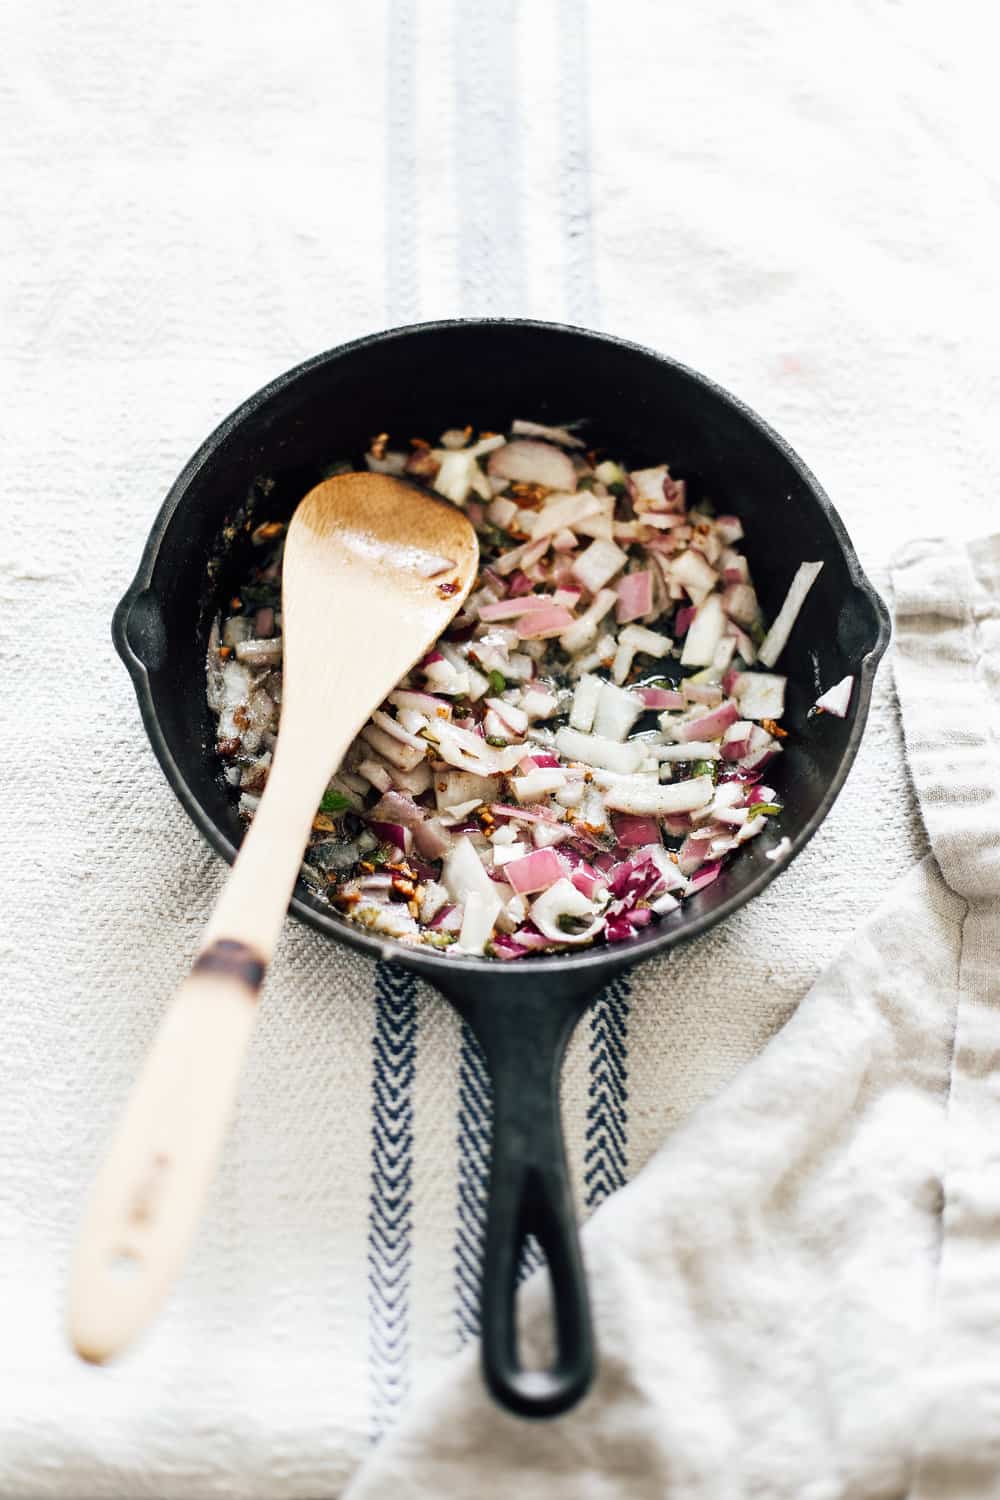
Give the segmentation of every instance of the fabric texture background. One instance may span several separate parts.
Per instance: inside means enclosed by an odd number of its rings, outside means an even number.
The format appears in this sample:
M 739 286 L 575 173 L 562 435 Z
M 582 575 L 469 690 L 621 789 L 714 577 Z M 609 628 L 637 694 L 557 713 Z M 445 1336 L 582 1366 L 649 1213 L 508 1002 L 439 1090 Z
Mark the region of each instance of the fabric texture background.
M 151 7 L 12 1 L 0 13 L 2 515 L 0 657 L 6 691 L 0 1113 L 0 1300 L 7 1334 L 0 1369 L 0 1496 L 335 1497 L 381 1437 L 380 1464 L 403 1407 L 453 1377 L 447 1364 L 476 1331 L 474 1292 L 489 1100 L 479 1063 L 450 1010 L 425 987 L 290 925 L 271 976 L 232 1134 L 194 1254 L 153 1334 L 121 1365 L 95 1373 L 72 1360 L 62 1333 L 66 1264 L 87 1180 L 224 873 L 172 799 L 148 748 L 107 628 L 163 493 L 198 441 L 251 390 L 309 354 L 380 326 L 458 314 L 524 314 L 596 325 L 666 350 L 739 393 L 794 444 L 830 491 L 877 585 L 901 541 L 927 535 L 973 536 L 996 518 L 999 331 L 989 319 L 999 237 L 991 42 L 978 7 L 881 4 L 665 7 L 645 0 L 391 1 Z M 594 1210 L 777 1034 L 831 958 L 897 880 L 905 910 L 936 901 L 927 962 L 962 901 L 989 895 L 953 884 L 949 807 L 922 793 L 939 865 L 918 865 L 929 846 L 907 775 L 891 677 L 882 671 L 865 742 L 848 786 L 818 835 L 779 882 L 721 929 L 617 986 L 578 1029 L 562 1091 L 570 1157 L 581 1211 Z M 948 1202 L 940 1352 L 954 1372 L 973 1356 L 976 1320 L 992 1293 L 971 1274 L 992 1208 L 974 1178 Z M 981 1075 L 991 1038 L 985 930 L 962 959 L 983 1008 L 963 1010 L 958 1056 L 970 1079 Z M 981 1167 L 988 1145 L 972 1095 L 955 1118 L 956 1162 Z M 903 1217 L 913 1242 L 934 1232 L 933 1207 L 914 1203 Z M 694 1146 L 701 1122 L 676 1135 L 654 1169 Z M 927 1423 L 927 1485 L 948 1443 Z M 930 1293 L 911 1266 L 905 1293 L 911 1313 Z M 957 1374 L 951 1408 L 979 1431 Z M 733 1107 L 763 1109 L 747 1073 Z M 929 1041 L 921 1065 L 936 1078 L 947 1064 Z M 931 737 L 909 745 L 918 784 Z M 925 1124 L 934 1110 L 917 1090 L 912 1105 Z M 816 1434 L 803 1431 L 786 1448 L 805 1453 Z M 787 1045 L 808 1050 L 800 1017 Z M 865 965 L 862 948 L 832 986 Z

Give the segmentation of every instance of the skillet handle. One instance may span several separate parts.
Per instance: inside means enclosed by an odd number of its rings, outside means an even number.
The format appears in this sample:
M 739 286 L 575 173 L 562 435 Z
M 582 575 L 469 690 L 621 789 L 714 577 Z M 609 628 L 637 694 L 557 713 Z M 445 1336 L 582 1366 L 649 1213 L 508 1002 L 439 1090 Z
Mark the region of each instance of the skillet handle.
M 571 1032 L 590 1000 L 589 994 L 541 992 L 529 984 L 512 994 L 508 986 L 481 990 L 472 998 L 455 999 L 484 1050 L 492 1080 L 494 1099 L 492 1156 L 485 1239 L 481 1312 L 483 1374 L 489 1389 L 500 1405 L 523 1417 L 553 1417 L 580 1401 L 594 1378 L 595 1360 L 588 1297 L 560 1123 L 559 1078 L 562 1059 Z M 555 1327 L 555 1360 L 547 1370 L 525 1369 L 518 1358 L 516 1319 L 516 1279 L 521 1254 L 528 1236 L 534 1234 L 548 1262 Z

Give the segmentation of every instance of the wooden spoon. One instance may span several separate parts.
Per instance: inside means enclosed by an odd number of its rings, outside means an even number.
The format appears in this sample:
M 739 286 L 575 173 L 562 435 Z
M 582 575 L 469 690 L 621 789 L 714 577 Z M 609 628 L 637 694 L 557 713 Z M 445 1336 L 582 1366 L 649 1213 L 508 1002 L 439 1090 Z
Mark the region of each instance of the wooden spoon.
M 71 1277 L 69 1320 L 71 1342 L 85 1359 L 100 1362 L 117 1355 L 158 1311 L 191 1241 L 231 1115 L 243 1056 L 255 1022 L 257 995 L 280 933 L 318 803 L 346 750 L 371 713 L 447 626 L 466 597 L 477 573 L 479 545 L 463 513 L 387 476 L 357 472 L 329 479 L 310 491 L 294 513 L 287 536 L 283 568 L 283 696 L 279 737 L 264 795 L 204 934 L 201 950 L 161 1025 L 95 1182 L 78 1241 Z

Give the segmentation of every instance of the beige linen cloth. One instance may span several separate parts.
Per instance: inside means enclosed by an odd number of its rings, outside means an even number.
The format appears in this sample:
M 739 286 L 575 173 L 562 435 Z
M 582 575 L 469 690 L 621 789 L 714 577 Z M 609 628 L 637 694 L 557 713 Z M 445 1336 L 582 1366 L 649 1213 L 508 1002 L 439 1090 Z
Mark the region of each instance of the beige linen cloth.
M 584 1404 L 559 1423 L 532 1425 L 496 1413 L 481 1387 L 472 1350 L 453 1366 L 384 1443 L 348 1492 L 351 1500 L 442 1496 L 717 1500 L 748 1496 L 799 1500 L 964 1499 L 1000 1494 L 1000 734 L 1000 536 L 964 548 L 938 542 L 910 545 L 895 566 L 897 679 L 910 767 L 933 851 L 879 904 L 862 862 L 857 869 L 859 932 L 812 989 L 789 1024 L 721 1096 L 695 1113 L 633 1182 L 600 1208 L 583 1232 L 602 1358 L 599 1380 Z M 537 1276 L 524 1293 L 528 1347 L 539 1353 L 545 1329 L 545 1289 Z

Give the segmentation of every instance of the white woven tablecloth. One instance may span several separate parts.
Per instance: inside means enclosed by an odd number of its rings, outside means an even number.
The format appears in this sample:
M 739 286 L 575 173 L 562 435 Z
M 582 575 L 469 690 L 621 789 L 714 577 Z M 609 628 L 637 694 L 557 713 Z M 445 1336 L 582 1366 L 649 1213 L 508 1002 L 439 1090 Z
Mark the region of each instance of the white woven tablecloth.
M 486 1095 L 452 1013 L 427 990 L 291 926 L 271 976 L 237 1118 L 198 1245 L 152 1337 L 119 1367 L 97 1373 L 73 1362 L 61 1333 L 66 1261 L 89 1173 L 223 875 L 173 800 L 149 751 L 107 628 L 164 491 L 197 442 L 246 394 L 298 359 L 379 326 L 453 314 L 526 314 L 600 326 L 664 349 L 734 389 L 789 438 L 831 492 L 876 583 L 906 537 L 983 531 L 997 515 L 1000 333 L 991 317 L 1000 234 L 990 38 L 978 6 L 880 3 L 671 6 L 643 0 L 478 0 L 148 6 L 12 0 L 0 10 L 0 452 L 0 663 L 5 691 L 0 1041 L 0 1496 L 9 1497 L 337 1496 L 376 1438 L 474 1330 L 473 1269 Z M 871 902 L 916 863 L 927 847 L 907 779 L 889 673 L 880 676 L 866 741 L 845 793 L 804 855 L 757 902 L 695 945 L 631 975 L 581 1028 L 568 1058 L 563 1099 L 580 1207 L 594 1208 L 781 1026 Z

